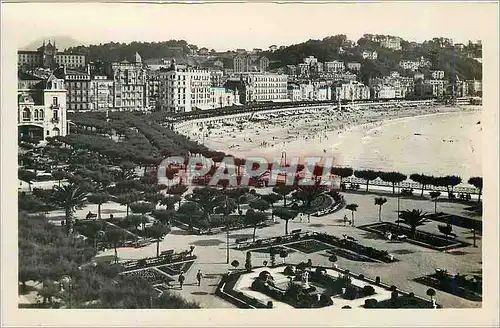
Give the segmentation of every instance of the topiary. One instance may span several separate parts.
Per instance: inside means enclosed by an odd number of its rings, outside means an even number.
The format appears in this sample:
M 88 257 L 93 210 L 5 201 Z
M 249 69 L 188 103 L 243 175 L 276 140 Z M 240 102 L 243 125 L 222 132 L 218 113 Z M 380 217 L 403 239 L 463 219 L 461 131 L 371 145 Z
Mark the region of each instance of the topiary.
M 295 273 L 295 268 L 293 266 L 289 265 L 285 267 L 284 272 L 285 275 L 294 275 Z
M 375 294 L 375 290 L 372 285 L 367 285 L 363 287 L 363 292 L 364 296 L 369 296 Z

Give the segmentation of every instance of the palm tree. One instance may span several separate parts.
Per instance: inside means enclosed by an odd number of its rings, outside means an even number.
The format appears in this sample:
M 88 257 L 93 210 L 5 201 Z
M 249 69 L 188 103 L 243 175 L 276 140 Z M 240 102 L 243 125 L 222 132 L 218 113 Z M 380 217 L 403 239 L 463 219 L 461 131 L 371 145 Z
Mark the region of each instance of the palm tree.
M 479 203 L 481 198 L 483 186 L 483 178 L 481 177 L 471 177 L 468 181 L 468 183 L 479 189 L 478 199 L 478 203 Z
M 285 234 L 288 235 L 288 226 L 289 220 L 293 219 L 297 216 L 298 212 L 284 207 L 278 207 L 273 210 L 275 216 L 279 217 L 281 219 L 285 220 Z
M 412 209 L 414 210 L 405 210 L 399 213 L 399 219 L 396 221 L 407 225 L 410 227 L 412 236 L 415 237 L 416 233 L 416 228 L 419 226 L 424 225 L 427 221 L 426 214 L 421 211 L 423 210 Z
M 383 197 L 376 197 L 375 200 L 375 205 L 378 205 L 379 207 L 379 222 L 381 222 L 381 211 L 382 207 L 387 201 L 387 199 Z
M 352 219 L 352 226 L 355 226 L 354 216 L 354 212 L 356 212 L 358 207 L 358 204 L 355 204 L 354 203 L 346 205 L 346 209 L 351 211 Z
M 203 212 L 201 210 L 200 205 L 196 203 L 191 201 L 187 201 L 181 205 L 177 211 L 179 214 L 183 214 L 187 216 L 189 219 L 189 228 L 192 229 L 193 227 L 193 218 L 197 218 L 197 219 L 203 216 Z
M 294 194 L 296 198 L 302 201 L 304 205 L 303 207 L 307 213 L 309 222 L 310 218 L 311 210 L 313 201 L 320 195 L 325 192 L 326 186 L 322 185 L 319 183 L 312 184 L 314 185 L 299 186 L 296 193 Z
M 87 196 L 87 192 L 83 191 L 80 187 L 75 184 L 68 184 L 60 187 L 55 185 L 54 190 L 53 200 L 55 204 L 61 207 L 65 210 L 65 225 L 68 229 L 68 233 L 71 233 L 73 228 L 73 214 L 77 209 L 81 209 L 83 207 L 85 200 Z
M 433 191 L 429 193 L 430 196 L 434 202 L 435 206 L 435 214 L 437 214 L 437 201 L 439 197 L 441 194 L 441 192 L 437 191 Z

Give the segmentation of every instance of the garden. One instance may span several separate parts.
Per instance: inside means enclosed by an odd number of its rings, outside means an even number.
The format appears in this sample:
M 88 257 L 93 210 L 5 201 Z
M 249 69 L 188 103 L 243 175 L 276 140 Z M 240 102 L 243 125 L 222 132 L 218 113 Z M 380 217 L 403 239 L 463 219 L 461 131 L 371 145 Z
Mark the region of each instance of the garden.
M 459 274 L 451 275 L 445 270 L 436 270 L 436 273 L 414 279 L 414 281 L 439 290 L 473 301 L 482 301 L 482 277 L 477 275 L 468 276 Z
M 469 218 L 440 212 L 433 214 L 428 214 L 426 217 L 431 220 L 460 227 L 467 229 L 475 229 L 478 233 L 482 232 L 482 221 L 477 219 Z

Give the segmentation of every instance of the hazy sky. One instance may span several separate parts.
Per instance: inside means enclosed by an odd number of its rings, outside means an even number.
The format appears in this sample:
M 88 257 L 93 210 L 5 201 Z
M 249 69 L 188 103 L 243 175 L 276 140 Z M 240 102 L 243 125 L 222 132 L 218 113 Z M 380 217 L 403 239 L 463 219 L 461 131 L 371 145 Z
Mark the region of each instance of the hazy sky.
M 497 10 L 494 3 L 400 3 L 378 3 L 280 4 L 272 3 L 180 4 L 8 4 L 2 4 L 2 31 L 15 31 L 19 48 L 47 36 L 68 36 L 83 44 L 93 43 L 143 41 L 163 41 L 171 39 L 184 39 L 190 43 L 220 50 L 243 48 L 266 48 L 272 44 L 287 45 L 336 34 L 345 34 L 351 39 L 356 40 L 365 33 L 397 35 L 412 41 L 421 41 L 437 36 L 452 37 L 456 43 L 482 39 L 485 28 L 481 22 L 483 16 Z

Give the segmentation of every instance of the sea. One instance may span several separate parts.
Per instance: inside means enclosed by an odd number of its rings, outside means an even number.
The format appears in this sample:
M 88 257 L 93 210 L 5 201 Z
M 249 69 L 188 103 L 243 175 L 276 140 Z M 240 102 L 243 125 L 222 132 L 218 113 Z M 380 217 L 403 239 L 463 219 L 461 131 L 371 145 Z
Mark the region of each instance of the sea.
M 407 174 L 418 173 L 438 176 L 443 175 L 459 175 L 465 183 L 471 176 L 482 176 L 482 134 L 481 111 L 466 111 L 434 114 L 404 118 L 360 126 L 340 137 L 339 142 L 335 144 L 336 161 L 337 165 L 352 167 L 356 169 L 370 169 L 384 171 L 395 171 Z

